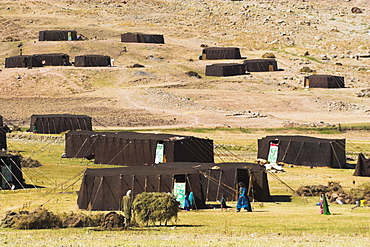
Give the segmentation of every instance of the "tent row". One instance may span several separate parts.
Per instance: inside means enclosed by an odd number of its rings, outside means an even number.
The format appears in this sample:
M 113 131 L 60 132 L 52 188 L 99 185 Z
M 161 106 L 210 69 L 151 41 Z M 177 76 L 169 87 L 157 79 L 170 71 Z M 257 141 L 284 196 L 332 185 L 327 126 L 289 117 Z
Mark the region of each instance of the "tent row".
M 31 116 L 30 127 L 30 131 L 36 133 L 55 134 L 59 134 L 66 131 L 85 130 L 92 130 L 92 118 L 86 115 L 59 114 L 51 114 L 39 115 L 35 114 Z
M 81 40 L 82 38 L 81 36 L 77 35 L 77 31 L 73 30 L 42 30 L 44 31 L 39 31 L 39 41 L 72 41 Z M 123 33 L 125 34 L 121 34 L 121 42 L 145 43 L 155 43 L 164 44 L 164 39 L 163 35 L 155 34 L 132 33 Z
M 235 201 L 238 195 L 237 186 L 238 182 L 243 182 L 248 189 L 248 194 L 250 198 L 256 201 L 267 202 L 273 201 L 270 194 L 267 175 L 263 166 L 251 163 L 188 163 L 177 162 L 175 163 L 164 163 L 154 167 L 150 166 L 110 168 L 96 169 L 86 169 L 78 195 L 77 205 L 79 209 L 96 210 L 119 210 L 122 196 L 130 189 L 133 196 L 143 192 L 163 192 L 174 193 L 181 202 L 181 198 L 187 193 L 193 192 L 195 197 L 195 207 L 198 209 L 207 208 L 206 203 L 210 201 L 218 201 L 223 195 L 230 201 Z
M 199 162 L 210 163 L 214 162 L 213 144 L 212 140 L 193 137 L 191 136 L 180 136 L 169 134 L 159 134 L 128 132 L 104 132 L 82 131 L 72 131 L 65 134 L 65 156 L 68 158 L 74 158 L 93 157 L 96 164 L 122 165 L 129 166 L 133 166 L 154 165 L 159 163 L 174 162 Z
M 206 69 L 205 74 L 207 76 L 228 76 L 243 75 L 247 72 L 260 72 L 273 71 L 277 71 L 278 69 L 277 61 L 274 59 L 250 59 L 245 61 L 242 63 L 218 63 L 210 65 L 206 65 Z
M 70 59 L 69 55 L 61 53 L 51 53 L 49 54 L 20 55 L 9 57 L 5 59 L 5 68 L 27 68 L 49 66 L 68 66 L 72 65 L 69 59 Z M 77 67 L 98 67 L 111 66 L 111 59 L 109 56 L 101 55 L 83 55 L 75 57 L 74 66 Z

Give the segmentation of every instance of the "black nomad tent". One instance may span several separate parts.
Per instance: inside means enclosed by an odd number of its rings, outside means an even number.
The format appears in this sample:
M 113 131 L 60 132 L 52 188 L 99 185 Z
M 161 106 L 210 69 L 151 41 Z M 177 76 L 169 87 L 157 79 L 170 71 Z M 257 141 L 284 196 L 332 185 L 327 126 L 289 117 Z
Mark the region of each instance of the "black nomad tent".
M 5 68 L 24 68 L 41 67 L 43 66 L 42 62 L 40 59 L 33 55 L 18 55 L 20 56 L 15 56 L 9 57 L 5 59 Z
M 252 72 L 260 72 L 273 71 L 277 71 L 278 69 L 277 61 L 274 59 L 247 59 L 249 60 L 245 60 L 243 63 L 245 67 L 245 71 Z
M 0 114 L 0 127 L 3 127 L 3 118 Z
M 75 62 L 74 66 L 77 67 L 98 67 L 111 66 L 111 59 L 109 56 L 101 55 L 82 55 L 80 56 L 76 56 L 75 58 Z
M 58 114 L 50 114 L 46 115 L 31 115 L 30 131 L 37 133 L 58 134 L 68 130 L 92 130 L 92 120 L 90 116 L 84 115 L 59 114 Z
M 304 87 L 315 88 L 345 88 L 344 77 L 339 76 L 327 75 L 311 75 L 304 78 Z
M 346 168 L 345 139 L 324 139 L 306 136 L 267 136 L 258 140 L 258 157 L 267 160 L 271 163 L 276 163 L 280 162 L 288 164 L 298 165 L 302 166 L 321 167 Z
M 365 176 L 370 177 L 370 159 L 367 159 L 362 152 L 358 156 L 358 160 L 356 166 L 355 171 L 353 175 L 354 176 Z
M 134 33 L 123 33 L 125 34 L 121 34 L 121 42 L 134 43 L 155 43 L 164 44 L 164 39 L 163 35 L 153 34 Z
M 229 202 L 237 200 L 237 186 L 238 182 L 244 182 L 248 190 L 248 194 L 251 199 L 258 201 L 268 202 L 272 201 L 269 190 L 267 175 L 263 166 L 256 164 L 246 163 L 164 163 L 156 166 L 143 166 L 114 168 L 92 169 L 86 169 L 79 192 L 77 202 L 79 209 L 110 211 L 111 210 L 120 210 L 121 198 L 125 195 L 127 190 L 132 190 L 132 197 L 143 192 L 165 192 L 177 194 L 176 192 L 177 188 L 182 188 L 183 193 L 193 192 L 195 197 L 195 205 L 197 209 L 207 208 L 206 202 L 219 200 L 223 194 Z
M 51 53 L 49 54 L 34 54 L 34 56 L 40 60 L 42 62 L 43 66 L 68 66 L 72 64 L 69 61 L 69 55 L 61 53 Z
M 1 167 L 0 174 L 1 174 L 0 179 L 0 183 L 1 189 L 17 189 L 23 187 L 24 181 L 21 169 L 20 160 L 19 155 L 14 155 L 8 154 L 4 152 L 0 152 L 0 169 Z
M 73 131 L 66 133 L 65 137 L 66 141 L 65 149 L 66 157 L 71 158 L 80 158 L 94 153 L 96 164 L 127 165 L 125 166 L 141 166 L 144 164 L 150 165 L 158 163 L 171 162 L 214 162 L 213 141 L 208 139 L 203 139 L 190 136 L 179 136 L 168 134 L 136 133 L 138 132 L 103 132 L 81 131 Z
M 241 75 L 245 74 L 245 69 L 243 64 L 231 63 L 221 63 L 217 64 L 207 65 L 206 68 L 205 75 L 208 76 L 228 76 Z
M 70 41 L 77 40 L 77 32 L 72 30 L 45 30 L 43 31 L 39 31 L 39 41 Z
M 227 59 L 241 59 L 240 50 L 239 48 L 235 47 L 209 47 L 203 49 L 202 54 L 200 57 L 201 60 L 208 60 Z

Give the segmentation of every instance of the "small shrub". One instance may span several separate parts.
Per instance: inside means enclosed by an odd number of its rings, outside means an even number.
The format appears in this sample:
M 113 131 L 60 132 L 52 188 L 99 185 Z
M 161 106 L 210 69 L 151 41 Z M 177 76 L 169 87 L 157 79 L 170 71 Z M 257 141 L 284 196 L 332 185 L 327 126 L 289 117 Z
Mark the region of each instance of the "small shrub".
M 305 66 L 301 68 L 300 71 L 301 72 L 308 73 L 312 73 L 316 71 L 314 70 L 313 70 L 308 67 Z
M 273 53 L 269 52 L 267 52 L 263 54 L 262 57 L 263 58 L 276 58 L 276 57 Z
M 39 167 L 43 165 L 37 160 L 33 159 L 30 157 L 24 157 L 20 155 L 20 161 L 21 167 L 29 167 L 27 168 Z
M 202 77 L 196 72 L 194 71 L 188 71 L 190 72 L 186 72 L 185 74 L 191 77 L 200 78 Z

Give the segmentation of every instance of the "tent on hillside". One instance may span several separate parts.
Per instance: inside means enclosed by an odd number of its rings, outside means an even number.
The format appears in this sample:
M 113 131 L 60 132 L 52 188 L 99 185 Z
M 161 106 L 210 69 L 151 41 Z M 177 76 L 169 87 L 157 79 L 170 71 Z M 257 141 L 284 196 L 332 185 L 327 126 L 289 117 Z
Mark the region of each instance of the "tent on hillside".
M 61 53 L 51 53 L 49 54 L 34 54 L 35 58 L 36 57 L 42 62 L 43 66 L 70 66 L 71 64 L 69 61 L 69 55 Z
M 72 41 L 77 40 L 77 32 L 73 30 L 45 30 L 43 31 L 39 31 L 39 41 Z
M 260 72 L 273 71 L 277 71 L 278 69 L 277 61 L 274 59 L 247 59 L 249 60 L 245 60 L 243 63 L 245 67 L 245 71 L 250 72 Z
M 257 201 L 268 202 L 272 201 L 269 190 L 267 175 L 263 166 L 257 164 L 247 163 L 164 163 L 154 167 L 146 166 L 94 169 L 86 169 L 81 186 L 79 191 L 77 203 L 79 209 L 111 211 L 109 210 L 120 210 L 121 198 L 125 195 L 127 190 L 132 190 L 132 197 L 143 192 L 163 192 L 174 193 L 180 201 L 183 197 L 185 193 L 193 192 L 195 197 L 195 205 L 197 209 L 207 208 L 206 202 L 211 201 L 218 201 L 223 194 L 230 201 L 235 201 L 238 197 L 237 186 L 238 182 L 242 182 L 247 186 L 249 197 Z
M 164 44 L 164 39 L 163 35 L 153 34 L 134 33 L 123 33 L 125 34 L 121 34 L 121 42 L 143 43 L 155 43 Z
M 75 62 L 74 66 L 77 67 L 98 67 L 111 66 L 111 59 L 109 56 L 101 55 L 82 55 L 80 56 L 76 56 L 75 58 Z
M 278 136 L 267 136 L 258 140 L 258 157 L 267 160 L 271 163 L 276 163 L 280 162 L 288 164 L 298 165 L 302 166 L 321 167 L 346 168 L 345 139 L 324 139 L 306 136 Z
M 58 134 L 64 132 L 68 130 L 92 130 L 92 120 L 90 116 L 84 115 L 59 114 L 58 114 L 49 114 L 45 115 L 31 115 L 30 131 L 37 133 Z
M 245 69 L 243 64 L 231 63 L 219 63 L 217 64 L 207 65 L 206 68 L 205 75 L 208 76 L 230 76 L 241 75 L 245 74 Z
M 18 55 L 20 56 L 15 56 L 9 57 L 5 59 L 5 68 L 24 68 L 41 67 L 43 66 L 42 62 L 40 59 L 33 55 Z
M 208 60 L 227 59 L 241 59 L 240 50 L 239 48 L 235 47 L 209 47 L 203 49 L 202 54 L 199 58 L 199 59 L 204 60 Z
M 370 177 L 370 158 L 368 159 L 365 157 L 363 153 L 360 153 L 358 156 L 358 160 L 356 166 L 355 171 L 353 175 L 354 176 L 365 176 Z
M 0 179 L 0 183 L 1 189 L 17 189 L 23 187 L 24 181 L 21 169 L 20 160 L 19 155 L 14 155 L 8 154 L 4 152 L 0 152 L 0 169 L 1 167 L 0 174 L 1 174 Z
M 306 76 L 304 79 L 304 87 L 315 88 L 345 88 L 344 77 L 339 76 L 327 75 L 309 75 L 311 76 Z
M 81 131 L 72 131 L 66 134 L 66 142 L 65 149 L 66 157 L 73 158 L 81 158 L 87 155 L 95 154 L 95 164 L 105 164 L 118 165 L 135 166 L 150 165 L 167 162 L 214 162 L 213 141 L 208 139 L 203 139 L 190 136 L 180 136 L 169 134 L 158 134 L 130 132 L 103 132 Z

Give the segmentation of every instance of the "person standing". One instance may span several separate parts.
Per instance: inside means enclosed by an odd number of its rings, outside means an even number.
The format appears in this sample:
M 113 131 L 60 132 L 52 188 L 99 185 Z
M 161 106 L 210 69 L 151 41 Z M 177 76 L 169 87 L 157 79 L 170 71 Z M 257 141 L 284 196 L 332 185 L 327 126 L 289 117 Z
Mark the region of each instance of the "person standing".
M 123 211 L 124 215 L 124 219 L 125 229 L 127 229 L 130 224 L 131 219 L 132 215 L 132 205 L 131 198 L 130 193 L 131 195 L 131 190 L 128 190 L 125 196 L 122 198 L 121 209 Z
M 238 200 L 236 206 L 236 212 L 240 212 L 240 209 L 243 208 L 249 212 L 252 212 L 252 210 L 250 202 L 247 194 L 247 190 L 245 185 L 243 182 L 239 182 L 239 195 Z

